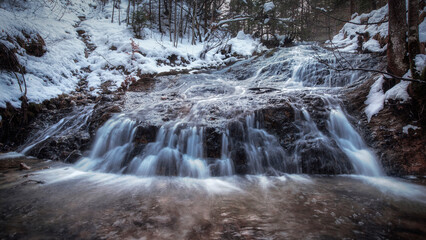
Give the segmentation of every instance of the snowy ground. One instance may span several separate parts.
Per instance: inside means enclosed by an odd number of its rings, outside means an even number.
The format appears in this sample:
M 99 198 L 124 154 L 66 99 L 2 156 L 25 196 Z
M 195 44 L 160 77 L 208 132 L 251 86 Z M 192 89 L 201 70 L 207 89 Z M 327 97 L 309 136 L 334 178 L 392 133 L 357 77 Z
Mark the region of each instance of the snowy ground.
M 28 100 L 38 103 L 64 93 L 69 93 L 75 90 L 78 82 L 82 79 L 86 79 L 88 87 L 92 94 L 97 94 L 101 85 L 106 82 L 112 82 L 110 90 L 114 90 L 121 86 L 126 77 L 123 68 L 133 76 L 139 71 L 143 74 L 147 73 L 152 74 L 174 70 L 195 69 L 207 67 L 220 66 L 226 62 L 225 56 L 217 52 L 217 48 L 209 51 L 204 58 L 199 57 L 205 44 L 191 45 L 188 36 L 178 43 L 178 47 L 174 47 L 168 36 L 145 29 L 145 40 L 135 39 L 132 30 L 123 21 L 125 14 L 122 10 L 122 24 L 118 24 L 116 15 L 115 22 L 111 24 L 112 6 L 108 3 L 102 10 L 97 1 L 72 0 L 70 5 L 66 5 L 64 0 L 55 1 L 40 1 L 21 3 L 16 3 L 12 6 L 6 1 L 0 4 L 0 42 L 12 49 L 16 48 L 19 62 L 26 70 L 25 76 L 28 87 Z M 22 94 L 19 89 L 15 75 L 11 71 L 0 70 L 1 83 L 0 107 L 5 107 L 7 102 L 11 102 L 14 107 L 20 107 L 19 98 Z M 8 36 L 14 39 L 18 38 L 25 39 L 23 32 L 31 35 L 40 34 L 46 42 L 46 53 L 41 57 L 31 56 L 15 42 L 7 41 Z M 236 38 L 228 40 L 228 44 L 232 44 L 231 52 L 241 56 L 249 56 L 262 49 L 261 43 L 240 32 Z M 76 30 L 81 30 L 90 36 L 90 43 L 97 47 L 85 58 L 85 45 Z M 171 63 L 169 59 L 173 54 L 177 56 L 177 60 Z M 127 1 L 122 1 L 122 9 L 127 6 Z M 86 20 L 82 21 L 78 18 L 85 16 Z M 83 68 L 91 70 L 88 72 L 82 71 Z M 132 40 L 135 43 L 132 48 Z

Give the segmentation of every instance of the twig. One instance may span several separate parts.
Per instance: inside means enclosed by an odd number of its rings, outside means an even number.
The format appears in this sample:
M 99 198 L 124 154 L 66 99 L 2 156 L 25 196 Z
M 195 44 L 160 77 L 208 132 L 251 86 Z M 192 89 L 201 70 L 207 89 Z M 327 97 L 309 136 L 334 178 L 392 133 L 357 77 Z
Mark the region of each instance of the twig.
M 379 70 L 373 69 L 359 68 L 347 67 L 337 68 L 328 64 L 325 60 L 321 59 L 317 59 L 318 61 L 326 66 L 331 69 L 338 72 L 347 71 L 358 71 L 371 72 L 378 73 L 390 76 L 391 77 L 400 80 L 414 82 L 424 84 L 426 84 L 426 81 L 424 81 L 417 79 L 401 77 L 395 75 L 391 73 Z
M 116 66 L 107 60 L 103 55 L 98 52 L 94 50 L 92 51 L 96 53 L 103 58 L 107 63 L 117 68 L 117 66 Z

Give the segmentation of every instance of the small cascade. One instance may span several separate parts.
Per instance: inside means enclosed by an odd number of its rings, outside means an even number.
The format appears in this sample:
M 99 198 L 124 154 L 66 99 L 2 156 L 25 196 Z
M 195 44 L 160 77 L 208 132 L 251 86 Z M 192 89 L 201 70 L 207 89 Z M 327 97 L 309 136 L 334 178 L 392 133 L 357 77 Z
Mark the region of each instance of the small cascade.
M 349 122 L 338 104 L 331 103 L 330 99 L 324 97 L 324 114 L 330 117 L 321 131 L 305 107 L 293 106 L 295 114 L 294 125 L 297 130 L 291 138 L 295 138 L 284 150 L 283 139 L 269 133 L 262 127 L 264 118 L 261 111 L 245 115 L 240 121 L 233 121 L 222 131 L 220 156 L 216 159 L 207 158 L 206 153 L 205 127 L 179 122 L 162 126 L 157 133 L 155 141 L 142 144 L 135 140 L 135 136 L 138 126 L 137 122 L 122 114 L 116 116 L 106 122 L 104 126 L 99 129 L 90 155 L 81 159 L 77 162 L 76 167 L 85 170 L 129 174 L 141 176 L 173 176 L 199 178 L 205 178 L 213 176 L 230 176 L 234 174 L 256 174 L 279 175 L 286 173 L 302 173 L 345 174 L 354 172 L 358 174 L 374 176 L 383 175 L 375 157 Z
M 244 149 L 247 157 L 248 173 L 253 174 L 261 174 L 267 172 L 276 175 L 280 172 L 288 172 L 289 170 L 286 165 L 287 154 L 286 153 L 279 143 L 276 137 L 268 133 L 263 129 L 261 127 L 260 121 L 256 121 L 255 114 L 246 115 L 246 138 L 244 144 Z
M 294 107 L 295 113 L 295 124 L 299 131 L 297 135 L 297 139 L 295 142 L 295 147 L 292 155 L 293 161 L 297 167 L 297 173 L 313 173 L 317 172 L 324 173 L 335 173 L 339 174 L 351 172 L 351 167 L 344 161 L 345 157 L 343 153 L 339 149 L 331 138 L 325 133 L 319 130 L 317 125 L 313 120 L 307 110 L 303 107 L 300 109 Z
M 301 45 L 291 48 L 285 48 L 264 61 L 259 62 L 258 69 L 251 77 L 258 82 L 257 87 L 263 86 L 266 84 L 279 83 L 279 85 L 273 84 L 285 89 L 297 89 L 305 87 L 342 87 L 358 79 L 352 78 L 353 74 L 349 72 L 337 72 L 329 68 L 325 67 L 324 63 L 332 67 L 339 67 L 335 56 L 329 52 L 321 48 L 308 45 Z M 360 63 L 354 62 L 355 66 Z
M 136 122 L 125 117 L 121 114 L 107 121 L 97 132 L 95 142 L 93 146 L 89 157 L 84 157 L 76 163 L 76 167 L 85 170 L 90 170 L 106 172 L 120 172 L 125 159 L 130 153 L 133 146 L 132 142 L 134 137 Z
M 218 170 L 218 174 L 215 175 L 224 176 L 230 176 L 234 174 L 235 170 L 233 162 L 230 157 L 230 153 L 229 148 L 230 150 L 229 137 L 229 130 L 228 130 L 222 134 L 221 149 L 221 158 L 216 160 L 214 165 Z
M 103 127 L 98 130 L 95 142 L 90 155 L 81 159 L 80 161 L 76 163 L 76 167 L 83 170 L 107 172 L 132 174 L 142 176 L 177 176 L 184 177 L 205 178 L 211 176 L 207 162 L 204 158 L 204 142 L 203 138 L 204 128 L 195 126 L 185 126 L 187 124 L 177 123 L 171 127 L 164 126 L 160 128 L 157 134 L 156 141 L 146 144 L 141 151 L 134 142 L 135 134 L 137 127 L 136 122 L 121 114 L 110 119 Z
M 52 125 L 40 130 L 23 145 L 17 151 L 25 155 L 31 155 L 33 150 L 38 146 L 43 144 L 47 142 L 53 138 L 58 138 L 72 134 L 79 130 L 86 127 L 89 119 L 93 111 L 93 105 L 90 105 L 83 108 L 77 108 L 71 113 L 67 116 L 63 118 L 56 123 Z
M 153 176 L 157 175 L 202 178 L 210 177 L 210 173 L 207 162 L 204 158 L 204 145 L 203 137 L 204 130 L 202 127 L 192 126 L 188 127 L 181 123 L 177 123 L 173 127 L 169 128 L 164 126 L 160 128 L 155 142 L 148 144 L 143 152 L 137 156 L 133 158 L 126 170 L 127 173 L 145 176 Z
M 360 136 L 351 125 L 343 112 L 340 107 L 335 107 L 330 112 L 330 116 L 328 122 L 329 130 L 333 138 L 337 143 L 339 147 L 347 156 L 350 160 L 354 168 L 356 173 L 369 176 L 379 176 L 383 175 L 383 173 L 374 154 L 368 148 Z

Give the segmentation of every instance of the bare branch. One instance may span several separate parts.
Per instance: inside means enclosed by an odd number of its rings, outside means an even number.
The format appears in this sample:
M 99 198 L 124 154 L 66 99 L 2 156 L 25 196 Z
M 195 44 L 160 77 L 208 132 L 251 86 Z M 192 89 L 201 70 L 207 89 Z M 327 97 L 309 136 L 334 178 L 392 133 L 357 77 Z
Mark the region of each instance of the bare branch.
M 426 81 L 424 81 L 417 79 L 401 77 L 395 75 L 388 72 L 374 69 L 360 68 L 349 67 L 345 67 L 341 64 L 339 62 L 340 68 L 338 68 L 329 64 L 326 60 L 316 57 L 317 60 L 322 64 L 333 70 L 338 72 L 347 71 L 358 71 L 371 72 L 383 74 L 399 80 L 414 82 L 424 84 L 426 84 Z M 337 60 L 338 62 L 340 61 L 338 60 Z
M 314 10 L 334 20 L 351 24 L 358 25 L 373 25 L 380 24 L 388 22 L 388 20 L 387 19 L 383 19 L 382 21 L 375 22 L 359 23 L 350 21 L 337 18 L 331 15 L 326 13 L 324 10 L 313 7 L 310 3 L 310 1 L 307 1 L 307 4 Z

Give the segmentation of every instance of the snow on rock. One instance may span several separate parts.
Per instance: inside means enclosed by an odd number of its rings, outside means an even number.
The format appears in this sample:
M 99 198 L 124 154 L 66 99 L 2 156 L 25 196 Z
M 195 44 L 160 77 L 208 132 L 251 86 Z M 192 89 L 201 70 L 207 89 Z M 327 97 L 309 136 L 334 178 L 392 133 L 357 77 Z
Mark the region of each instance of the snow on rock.
M 419 34 L 419 41 L 422 42 L 426 42 L 426 19 L 425 17 L 421 23 L 420 23 L 418 28 Z M 426 11 L 426 6 L 421 12 L 421 14 L 424 14 Z
M 246 34 L 245 35 L 243 31 L 240 31 L 236 37 L 227 42 L 232 46 L 231 51 L 232 53 L 236 53 L 238 55 L 245 56 L 249 56 L 251 55 L 258 50 L 259 45 L 258 41 L 253 39 L 250 35 Z
M 421 73 L 426 66 L 426 55 L 424 54 L 418 54 L 417 56 L 416 54 L 415 62 L 417 71 L 419 71 Z
M 264 4 L 263 9 L 264 7 L 264 12 L 268 12 L 272 11 L 275 7 L 275 4 L 272 2 L 268 2 Z
M 407 89 L 410 83 L 409 81 L 401 81 L 401 82 L 397 84 L 390 89 L 385 93 L 385 99 L 386 101 L 391 100 L 396 100 L 402 102 L 402 103 L 408 101 L 410 98 L 408 94 Z
M 380 76 L 371 87 L 365 103 L 367 106 L 364 111 L 367 116 L 368 122 L 370 122 L 371 118 L 375 115 L 379 113 L 384 107 L 385 103 L 386 103 L 390 100 L 399 101 L 397 102 L 404 103 L 410 99 L 407 89 L 410 83 L 409 81 L 402 81 L 397 84 L 390 89 L 385 92 L 383 91 L 382 87 L 385 80 L 383 76 Z M 409 71 L 403 76 L 406 78 L 410 78 Z
M 383 76 L 380 76 L 371 87 L 370 91 L 365 102 L 367 106 L 364 111 L 367 116 L 368 120 L 369 123 L 372 117 L 372 116 L 376 115 L 379 111 L 383 109 L 384 105 L 385 95 L 382 88 L 384 80 Z
M 363 43 L 363 50 L 367 50 L 371 52 L 384 52 L 386 49 L 386 45 L 380 46 L 385 42 L 380 43 L 381 39 L 385 39 L 388 35 L 388 22 L 378 23 L 387 19 L 388 11 L 388 7 L 386 4 L 385 6 L 377 10 L 359 15 L 355 13 L 352 17 L 351 23 L 346 23 L 337 35 L 333 37 L 332 41 L 327 41 L 326 44 L 330 47 L 337 47 L 340 51 L 349 52 L 356 52 L 358 45 L 358 35 L 361 34 L 368 33 L 369 38 L 367 42 Z
M 411 129 L 416 130 L 420 128 L 421 127 L 418 127 L 410 124 L 403 127 L 403 132 L 404 134 L 408 134 L 409 129 Z
M 367 42 L 363 43 L 363 45 L 362 47 L 364 51 L 373 52 L 384 52 L 386 49 L 386 45 L 383 47 L 381 47 L 379 42 L 376 40 L 372 38 L 370 38 Z

